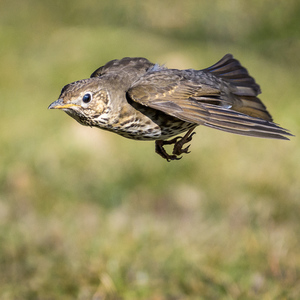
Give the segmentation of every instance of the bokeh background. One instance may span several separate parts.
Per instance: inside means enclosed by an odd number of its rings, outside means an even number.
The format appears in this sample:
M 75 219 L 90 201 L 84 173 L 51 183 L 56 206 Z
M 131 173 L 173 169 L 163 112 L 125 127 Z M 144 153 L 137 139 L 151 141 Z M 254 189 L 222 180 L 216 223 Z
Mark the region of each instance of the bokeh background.
M 0 299 L 7 299 L 237 299 L 300 299 L 300 124 L 299 111 L 300 45 L 300 4 L 298 0 L 208 1 L 186 0 L 152 0 L 148 1 L 126 0 L 106 1 L 84 0 L 47 1 L 29 0 L 0 0 L 0 89 L 1 101 L 0 116 Z M 81 126 L 61 111 L 47 111 L 48 105 L 58 97 L 62 87 L 69 82 L 88 77 L 97 68 L 112 59 L 128 56 L 142 56 L 172 68 L 205 68 L 216 62 L 226 53 L 233 53 L 257 80 L 263 91 L 261 97 L 276 121 L 296 135 L 291 141 L 264 140 L 234 135 L 198 126 L 191 147 L 191 153 L 179 161 L 168 163 L 154 153 L 154 143 L 131 141 L 108 132 Z

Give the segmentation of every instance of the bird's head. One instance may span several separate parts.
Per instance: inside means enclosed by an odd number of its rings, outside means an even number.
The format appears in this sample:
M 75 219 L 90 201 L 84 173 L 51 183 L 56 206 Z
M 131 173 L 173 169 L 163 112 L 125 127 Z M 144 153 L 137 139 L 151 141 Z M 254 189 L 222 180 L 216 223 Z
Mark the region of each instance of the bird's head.
M 96 125 L 92 123 L 98 118 L 107 113 L 108 103 L 110 99 L 109 95 L 106 89 L 101 86 L 96 78 L 88 78 L 90 79 L 85 79 L 71 83 L 63 87 L 59 99 L 50 104 L 49 109 L 61 109 L 77 121 L 83 125 L 91 126 Z

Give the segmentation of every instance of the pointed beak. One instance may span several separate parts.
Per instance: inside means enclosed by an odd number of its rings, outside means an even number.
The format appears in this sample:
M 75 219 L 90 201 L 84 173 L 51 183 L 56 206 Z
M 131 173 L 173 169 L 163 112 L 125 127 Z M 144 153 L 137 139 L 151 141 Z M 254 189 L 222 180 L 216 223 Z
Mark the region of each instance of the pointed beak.
M 49 105 L 48 109 L 58 109 L 62 108 L 64 104 L 63 103 L 63 99 L 59 99 L 55 101 Z
M 77 105 L 74 104 L 67 104 L 63 103 L 63 99 L 61 98 L 60 98 L 49 105 L 48 109 L 62 109 L 69 108 Z

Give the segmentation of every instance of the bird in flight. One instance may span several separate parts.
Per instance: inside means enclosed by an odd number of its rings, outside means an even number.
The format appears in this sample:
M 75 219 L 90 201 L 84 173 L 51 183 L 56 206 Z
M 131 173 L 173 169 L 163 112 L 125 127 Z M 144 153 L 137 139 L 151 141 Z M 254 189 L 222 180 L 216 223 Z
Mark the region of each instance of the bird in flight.
M 155 140 L 155 151 L 162 157 L 168 161 L 181 159 L 181 154 L 189 153 L 189 146 L 185 145 L 192 140 L 195 127 L 201 125 L 236 134 L 265 138 L 283 139 L 288 140 L 292 134 L 287 130 L 274 123 L 271 116 L 262 102 L 257 96 L 261 93 L 260 87 L 241 64 L 230 54 L 226 54 L 222 59 L 212 66 L 201 70 L 187 69 L 183 70 L 171 69 L 152 63 L 143 57 L 128 57 L 118 60 L 112 60 L 92 73 L 90 78 L 77 81 L 64 86 L 58 100 L 49 105 L 49 109 L 61 109 L 81 124 L 95 127 L 114 132 L 124 137 L 136 140 Z M 172 155 L 167 153 L 163 145 L 174 144 Z M 176 135 L 185 133 L 183 137 Z

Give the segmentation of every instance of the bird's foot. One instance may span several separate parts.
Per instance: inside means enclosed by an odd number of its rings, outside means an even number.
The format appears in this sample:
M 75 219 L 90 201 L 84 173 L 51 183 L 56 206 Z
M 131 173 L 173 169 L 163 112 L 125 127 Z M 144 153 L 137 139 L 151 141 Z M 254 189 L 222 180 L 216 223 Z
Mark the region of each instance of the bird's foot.
M 178 156 L 184 153 L 190 153 L 189 149 L 190 145 L 189 144 L 186 148 L 182 148 L 184 144 L 188 143 L 192 140 L 192 136 L 196 133 L 192 133 L 193 129 L 195 128 L 191 128 L 183 137 L 177 137 L 171 140 L 163 141 L 165 140 L 157 140 L 155 143 L 155 150 L 157 154 L 158 154 L 169 162 L 169 161 L 174 160 L 179 160 L 183 157 Z M 172 155 L 168 154 L 164 148 L 163 146 L 165 145 L 169 145 L 170 144 L 174 144 Z
M 171 140 L 166 141 L 162 140 L 156 140 L 155 143 L 155 152 L 168 161 L 168 162 L 172 160 L 178 160 L 182 158 L 177 156 L 176 154 L 171 155 L 167 153 L 163 146 L 166 145 L 171 144 L 175 144 L 176 142 L 180 137 L 177 137 Z
M 190 153 L 189 149 L 190 145 L 189 144 L 186 148 L 182 148 L 184 144 L 185 144 L 191 141 L 192 140 L 192 136 L 196 133 L 194 131 L 192 134 L 193 128 L 186 133 L 184 137 L 183 137 L 178 141 L 176 141 L 174 145 L 173 152 L 171 152 L 175 155 L 179 155 L 185 153 Z

